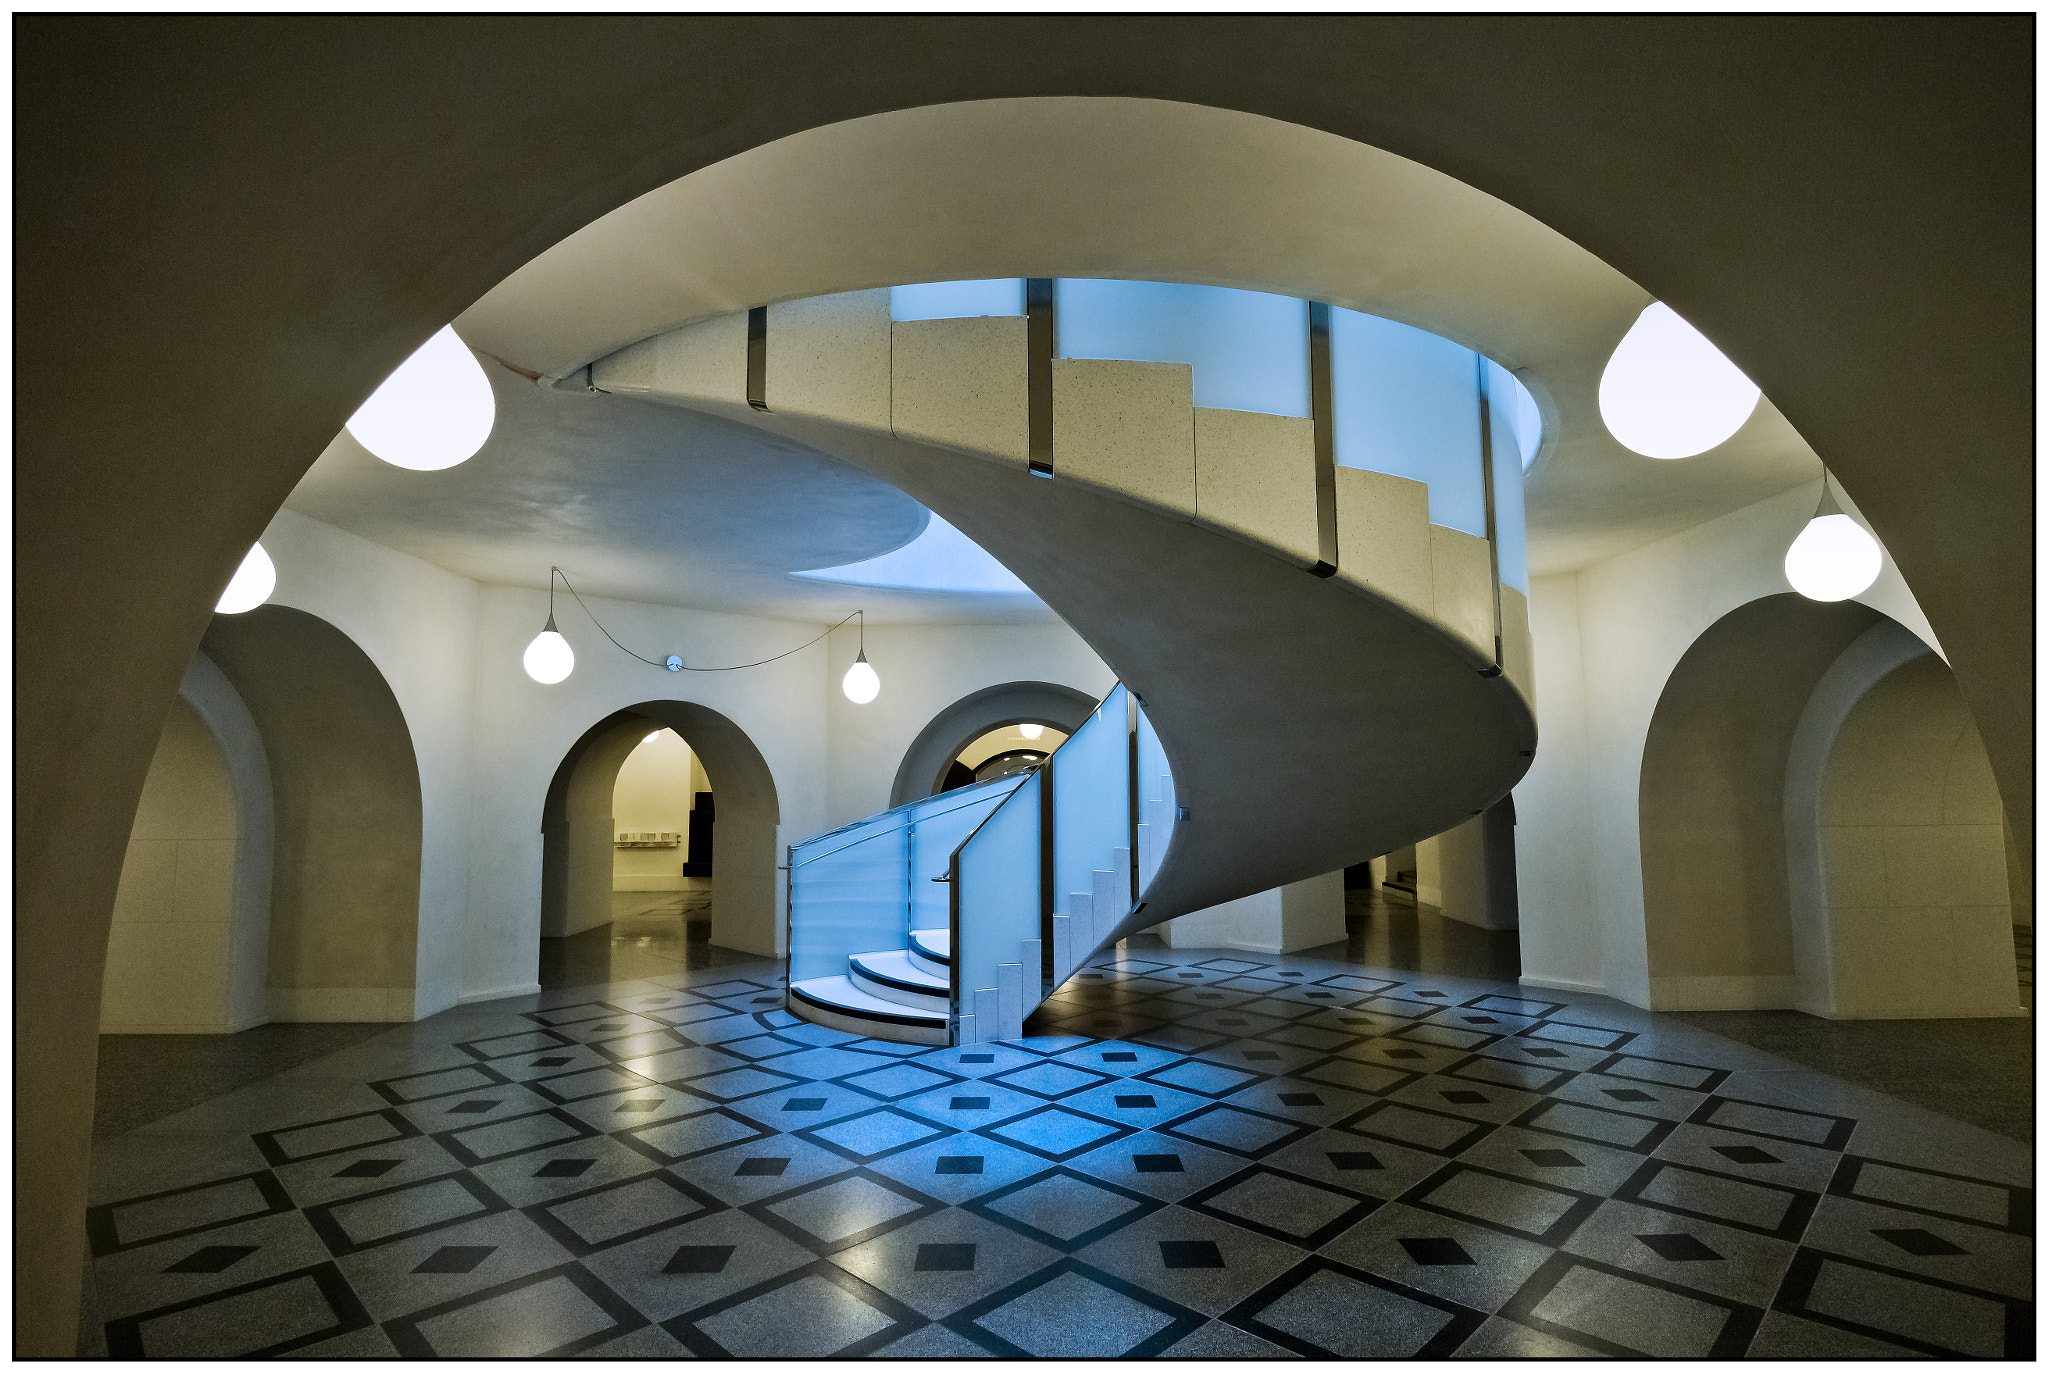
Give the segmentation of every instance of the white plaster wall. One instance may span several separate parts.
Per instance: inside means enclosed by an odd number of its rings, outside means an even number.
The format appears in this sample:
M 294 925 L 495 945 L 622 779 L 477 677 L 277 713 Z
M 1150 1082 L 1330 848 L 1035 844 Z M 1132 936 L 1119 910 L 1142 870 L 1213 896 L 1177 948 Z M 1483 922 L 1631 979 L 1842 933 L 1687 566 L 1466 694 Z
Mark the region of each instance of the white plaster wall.
M 1577 990 L 1594 988 L 1638 1005 L 1650 1005 L 1638 815 L 1640 768 L 1651 719 L 1665 682 L 1693 640 L 1729 611 L 1758 598 L 1791 591 L 1783 573 L 1783 553 L 1809 520 L 1820 495 L 1818 480 L 1569 575 L 1538 579 L 1534 592 L 1540 740 L 1535 764 L 1518 791 L 1518 853 L 1536 860 L 1522 871 L 1524 980 Z M 1888 556 L 1884 572 L 1858 599 L 1934 642 L 1923 616 Z M 1575 619 L 1578 669 L 1570 663 Z
M 306 611 L 330 623 L 353 640 L 383 675 L 404 714 L 416 756 L 422 801 L 422 861 L 413 1015 L 427 1016 L 456 1003 L 463 994 L 463 953 L 468 937 L 472 737 L 475 698 L 474 647 L 479 584 L 408 555 L 286 510 L 278 513 L 261 539 L 278 569 L 278 586 L 270 602 Z
M 858 638 L 852 627 L 832 635 L 826 714 L 832 743 L 823 829 L 836 827 L 888 808 L 894 774 L 917 735 L 937 714 L 971 692 L 1014 680 L 1044 681 L 1069 686 L 1100 699 L 1114 684 L 1114 674 L 1079 636 L 1062 624 L 1024 625 L 926 624 L 868 627 L 866 651 L 881 680 L 881 693 L 869 705 L 857 706 L 845 699 L 838 682 L 857 655 Z
M 471 858 L 473 876 L 465 967 L 466 999 L 519 994 L 533 986 L 540 915 L 542 810 L 548 786 L 565 753 L 593 724 L 621 709 L 652 700 L 682 700 L 701 704 L 731 719 L 758 747 L 776 783 L 782 845 L 824 829 L 827 651 L 823 644 L 744 672 L 670 673 L 632 659 L 606 641 L 575 602 L 557 597 L 557 622 L 578 656 L 571 677 L 551 687 L 526 677 L 519 658 L 548 615 L 546 592 L 487 585 L 480 589 L 476 665 L 478 719 L 477 790 Z M 705 666 L 756 661 L 792 648 L 817 634 L 821 626 L 586 597 L 590 608 L 619 640 L 652 658 L 676 651 Z M 720 778 L 707 778 L 715 794 Z
M 1244 897 L 1164 922 L 1158 929 L 1170 948 L 1224 948 L 1272 954 L 1288 953 L 1345 940 L 1343 872 L 1337 871 Z
M 685 741 L 671 729 L 660 729 L 634 749 L 621 766 L 614 788 L 613 821 L 616 832 L 670 832 L 678 836 L 675 848 L 613 849 L 614 891 L 680 890 L 686 886 L 682 869 L 687 855 L 688 819 L 692 803 L 693 756 Z

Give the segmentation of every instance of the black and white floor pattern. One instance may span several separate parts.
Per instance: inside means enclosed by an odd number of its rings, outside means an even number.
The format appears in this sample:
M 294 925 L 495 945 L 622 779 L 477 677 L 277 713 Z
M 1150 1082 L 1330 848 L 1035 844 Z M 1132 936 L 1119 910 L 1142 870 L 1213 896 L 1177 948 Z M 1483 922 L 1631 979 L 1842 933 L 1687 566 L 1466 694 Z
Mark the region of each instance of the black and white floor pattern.
M 89 1230 L 108 1353 L 117 1356 L 1106 1357 L 2032 1357 L 2032 1158 L 2021 1145 L 1613 1001 L 1301 958 L 1184 951 L 1105 960 L 1061 990 L 1018 1042 L 936 1050 L 857 1039 L 793 1019 L 774 964 L 729 967 L 457 1009 L 108 1142 L 98 1150 Z

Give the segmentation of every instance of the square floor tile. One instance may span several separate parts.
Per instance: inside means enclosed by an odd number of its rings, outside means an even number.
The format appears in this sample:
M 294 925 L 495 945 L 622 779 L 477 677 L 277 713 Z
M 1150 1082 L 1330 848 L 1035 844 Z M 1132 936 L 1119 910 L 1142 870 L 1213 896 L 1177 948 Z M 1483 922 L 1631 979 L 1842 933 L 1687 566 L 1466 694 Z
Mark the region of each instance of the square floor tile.
M 872 1165 L 875 1171 L 952 1206 L 1045 1169 L 1046 1159 L 984 1137 L 955 1135 L 885 1158 Z
M 581 1256 L 618 1244 L 627 1243 L 726 1208 L 728 1204 L 666 1170 L 658 1170 L 638 1177 L 621 1180 L 522 1208 L 525 1214 L 572 1254 Z
M 224 1272 L 257 1251 L 260 1246 L 248 1245 L 206 1245 L 195 1250 L 162 1270 L 167 1273 L 214 1274 Z
M 374 1324 L 332 1263 L 276 1275 L 111 1321 L 106 1326 L 107 1353 L 116 1358 L 169 1358 L 272 1357 L 292 1352 Z
M 1538 1270 L 1500 1313 L 1526 1325 L 1619 1357 L 1740 1358 L 1761 1319 L 1763 1309 L 1560 1253 Z
M 834 1263 L 928 1317 L 941 1318 L 1059 1259 L 1060 1253 L 965 1209 L 947 1208 L 833 1256 Z
M 965 1203 L 964 1208 L 1037 1242 L 1069 1254 L 1158 1209 L 1163 1203 L 1141 1193 L 1062 1167 L 1053 1167 Z
M 1181 1207 L 1240 1225 L 1262 1235 L 1311 1249 L 1326 1243 L 1380 1206 L 1378 1198 L 1254 1164 L 1245 1170 L 1181 1200 Z
M 1246 1167 L 1243 1157 L 1152 1132 L 1146 1132 L 1113 1141 L 1074 1159 L 1068 1166 L 1074 1170 L 1124 1188 L 1167 1201 L 1180 1199 Z
M 1984 1179 L 1849 1155 L 1828 1185 L 1829 1194 L 1882 1204 L 1904 1211 L 2021 1233 L 2031 1232 L 2032 1191 Z
M 2033 1350 L 2032 1305 L 2023 1300 L 1880 1265 L 1803 1249 L 1792 1262 L 1775 1308 L 1939 1357 L 2010 1359 L 2030 1358 Z
M 1251 1069 L 1195 1058 L 1191 1058 L 1137 1075 L 1137 1080 L 1150 1082 L 1203 1097 L 1220 1098 L 1265 1078 L 1268 1074 Z
M 1538 1102 L 1513 1120 L 1512 1124 L 1528 1130 L 1605 1145 L 1649 1155 L 1678 1127 L 1676 1122 L 1605 1107 L 1552 1099 Z
M 868 1354 L 914 1329 L 922 1318 L 885 1293 L 823 1260 L 665 1321 L 663 1327 L 701 1358 L 850 1358 Z
M 386 1332 L 404 1357 L 565 1357 L 645 1325 L 646 1318 L 579 1265 L 570 1264 L 465 1296 L 384 1324 Z
M 470 1173 L 458 1172 L 359 1194 L 342 1201 L 305 1208 L 303 1213 L 332 1253 L 339 1256 L 423 1234 L 509 1209 L 509 1204 Z
M 1616 1200 L 1632 1202 L 1676 1215 L 1698 1218 L 1784 1240 L 1798 1240 L 1820 1199 L 1817 1194 L 1753 1179 L 1694 1168 L 1660 1159 L 1650 1159 L 1613 1194 Z
M 477 1124 L 439 1131 L 432 1137 L 456 1160 L 472 1167 L 598 1136 L 602 1132 L 562 1107 L 551 1107 Z
M 829 1123 L 794 1131 L 796 1137 L 812 1141 L 856 1163 L 869 1163 L 954 1134 L 951 1128 L 895 1106 L 880 1106 Z
M 1156 1129 L 1157 1133 L 1194 1142 L 1252 1159 L 1260 1158 L 1315 1133 L 1313 1126 L 1220 1102 Z
M 943 1072 L 925 1064 L 908 1062 L 890 1062 L 878 1066 L 872 1065 L 836 1079 L 842 1084 L 882 1101 L 895 1101 L 924 1092 L 929 1092 L 963 1079 L 954 1074 Z
M 1478 1224 L 1390 1202 L 1319 1250 L 1323 1256 L 1475 1310 L 1493 1313 L 1555 1252 L 1547 1246 Z M 1423 1263 L 1407 1242 L 1417 1240 L 1453 1240 L 1473 1263 Z
M 1049 1357 L 1076 1358 L 1145 1357 L 1159 1353 L 1203 1324 L 1202 1316 L 1127 1282 L 1068 1258 L 960 1311 L 946 1321 L 947 1327 L 1004 1358 Z
M 1443 1111 L 1392 1101 L 1380 1101 L 1339 1124 L 1338 1130 L 1371 1139 L 1378 1139 L 1444 1157 L 1456 1156 L 1494 1130 L 1493 1124 Z
M 252 1134 L 250 1138 L 268 1162 L 274 1166 L 353 1151 L 371 1145 L 388 1143 L 425 1134 L 396 1109 L 382 1109 L 337 1117 Z
M 1484 1321 L 1484 1314 L 1415 1288 L 1317 1256 L 1308 1258 L 1227 1312 L 1224 1319 L 1292 1352 L 1309 1357 L 1440 1357 L 1453 1351 Z
M 815 1262 L 817 1254 L 744 1211 L 733 1209 L 712 1214 L 630 1243 L 619 1245 L 589 1256 L 581 1262 L 611 1288 L 651 1316 L 666 1316 L 695 1309 Z
M 974 1133 L 1029 1152 L 1049 1161 L 1065 1162 L 1110 1141 L 1136 1133 L 1133 1127 L 1077 1111 L 1063 1105 L 1049 1105 L 994 1125 L 985 1127 Z
M 1598 1207 L 1600 1199 L 1553 1185 L 1478 1168 L 1460 1162 L 1450 1164 L 1401 1196 L 1404 1204 L 1493 1228 L 1543 1244 L 1560 1245 Z
M 88 1208 L 86 1219 L 87 1234 L 94 1254 L 109 1254 L 128 1248 L 192 1234 L 259 1217 L 284 1213 L 293 1209 L 293 1201 L 272 1172 L 264 1171 L 164 1191 Z
M 820 1255 L 829 1256 L 869 1241 L 942 1208 L 942 1202 L 882 1174 L 862 1167 L 841 1175 L 806 1184 L 748 1204 L 744 1210 Z

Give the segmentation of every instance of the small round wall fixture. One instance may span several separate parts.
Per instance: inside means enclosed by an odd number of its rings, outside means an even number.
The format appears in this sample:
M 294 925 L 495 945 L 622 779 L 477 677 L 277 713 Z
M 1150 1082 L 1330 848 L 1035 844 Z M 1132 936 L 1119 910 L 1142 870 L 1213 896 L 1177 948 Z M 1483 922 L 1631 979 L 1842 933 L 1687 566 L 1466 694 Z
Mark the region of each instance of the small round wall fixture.
M 522 663 L 527 675 L 539 684 L 548 685 L 558 684 L 572 673 L 576 656 L 567 641 L 557 630 L 551 613 L 544 630 L 529 643 L 522 657 Z
M 386 378 L 346 423 L 347 432 L 362 446 L 383 461 L 409 470 L 430 471 L 453 467 L 474 455 L 489 437 L 495 420 L 495 402 L 488 375 L 449 325 L 441 329 Z
M 1883 569 L 1883 552 L 1880 543 L 1853 518 L 1842 512 L 1824 476 L 1823 495 L 1814 515 L 1786 552 L 1784 566 L 1786 579 L 1799 594 L 1815 601 L 1830 602 L 1845 600 L 1867 590 Z
M 657 730 L 643 737 L 643 744 L 649 744 L 653 743 L 661 737 L 662 730 Z
M 216 604 L 215 611 L 220 614 L 236 614 L 245 612 L 264 604 L 274 591 L 277 579 L 274 562 L 258 542 L 247 553 Z
M 1659 459 L 1681 459 L 1705 452 L 1728 440 L 1751 416 L 1760 398 L 1760 390 L 1702 334 L 1660 301 L 1646 308 L 1613 352 L 1601 379 L 1598 402 L 1605 425 L 1616 440 L 1637 454 Z
M 856 704 L 866 704 L 872 702 L 878 695 L 880 688 L 879 676 L 867 660 L 863 648 L 854 664 L 850 666 L 842 681 L 842 690 L 848 700 Z
M 1022 737 L 1027 740 L 1038 740 L 1042 735 L 1044 727 L 1039 724 L 1027 723 L 1019 726 L 1019 731 Z

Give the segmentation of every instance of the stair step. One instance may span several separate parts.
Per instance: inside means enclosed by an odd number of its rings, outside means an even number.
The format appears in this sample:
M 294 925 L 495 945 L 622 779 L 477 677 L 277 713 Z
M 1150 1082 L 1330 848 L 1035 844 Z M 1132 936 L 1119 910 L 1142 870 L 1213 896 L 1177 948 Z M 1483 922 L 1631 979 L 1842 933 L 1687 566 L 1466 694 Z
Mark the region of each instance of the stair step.
M 849 975 L 854 987 L 881 1000 L 899 1003 L 913 1009 L 944 1014 L 949 1007 L 951 991 L 949 978 L 927 970 L 914 961 L 907 948 L 854 954 L 849 957 Z
M 922 1011 L 877 997 L 857 987 L 847 975 L 800 980 L 789 985 L 791 1009 L 807 1020 L 855 1034 L 869 1034 L 906 1042 L 946 1044 L 948 1035 L 947 1013 Z
M 951 933 L 949 929 L 912 930 L 909 935 L 911 952 L 940 964 L 951 965 Z

